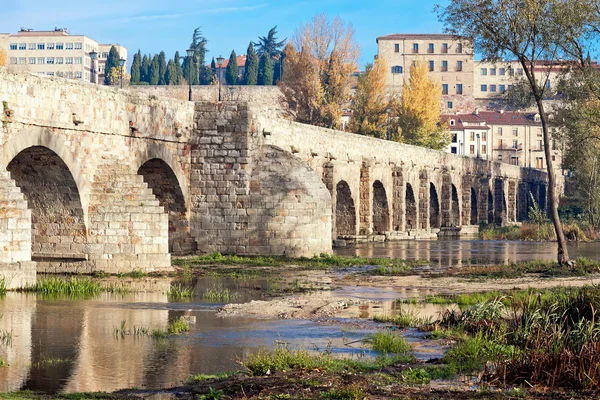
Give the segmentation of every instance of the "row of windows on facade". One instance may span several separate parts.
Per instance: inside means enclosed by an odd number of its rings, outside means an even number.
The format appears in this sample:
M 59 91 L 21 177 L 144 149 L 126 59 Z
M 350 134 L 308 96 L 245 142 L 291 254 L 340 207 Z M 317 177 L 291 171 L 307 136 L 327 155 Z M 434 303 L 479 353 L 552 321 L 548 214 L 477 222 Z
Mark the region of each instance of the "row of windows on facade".
M 489 75 L 492 76 L 500 75 L 501 76 L 505 76 L 508 69 L 508 73 L 511 77 L 515 75 L 515 69 L 513 68 L 497 68 L 499 69 L 493 68 L 489 68 Z M 483 76 L 487 76 L 488 74 L 488 68 L 481 68 L 479 73 Z M 522 68 L 517 68 L 516 73 L 519 76 L 523 76 L 524 72 Z
M 545 168 L 544 166 L 543 157 L 535 157 L 535 168 L 540 169 Z M 511 164 L 515 165 L 519 165 L 519 156 L 510 156 Z M 470 145 L 469 154 L 473 156 L 475 155 L 475 145 Z M 484 144 L 481 148 L 481 155 L 487 155 L 487 148 Z M 457 154 L 458 152 L 457 147 L 451 147 L 451 154 Z M 498 154 L 497 159 L 502 162 L 503 159 L 503 154 Z M 553 161 L 555 161 L 555 156 L 552 156 Z
M 402 74 L 403 72 L 403 67 L 401 66 L 393 66 L 392 69 L 392 74 Z M 463 70 L 463 61 L 457 61 L 455 71 L 458 72 L 462 72 Z M 442 61 L 441 67 L 440 70 L 442 72 L 447 72 L 448 70 L 448 61 Z M 434 72 L 435 70 L 435 62 L 433 61 L 428 61 L 429 72 Z
M 28 64 L 32 65 L 37 64 L 82 64 L 84 58 L 80 57 L 21 57 L 10 57 L 10 64 L 17 65 L 23 65 Z M 88 66 L 90 65 L 90 61 L 87 57 L 85 60 L 85 65 Z
M 513 136 L 518 136 L 519 134 L 519 128 L 514 127 L 516 128 L 512 128 L 512 132 Z M 475 141 L 476 136 L 476 132 L 470 132 L 470 141 Z M 497 127 L 497 135 L 502 136 L 503 134 L 503 128 L 501 127 Z M 481 136 L 482 141 L 486 141 L 487 139 L 487 133 L 482 131 Z M 542 136 L 542 128 L 537 128 L 537 136 Z M 454 133 L 452 143 L 456 143 L 457 136 L 458 135 Z M 454 120 L 450 120 L 450 126 L 455 126 L 455 124 Z
M 78 42 L 69 42 L 65 43 L 10 43 L 10 50 L 82 50 L 82 43 Z M 97 54 L 100 59 L 107 59 L 109 54 L 108 52 L 102 52 Z M 86 44 L 86 51 L 88 52 L 96 49 L 93 46 Z
M 427 53 L 431 54 L 435 53 L 435 43 L 428 43 Z M 442 43 L 441 48 L 441 53 L 446 54 L 449 52 L 449 47 L 448 43 Z M 419 43 L 413 43 L 412 51 L 415 55 L 419 53 Z M 457 45 L 456 52 L 459 54 L 463 52 L 462 44 L 458 43 Z M 398 53 L 400 52 L 400 44 L 395 44 L 394 47 L 395 52 Z
M 51 71 L 52 72 L 39 72 L 39 75 L 54 76 L 67 78 L 72 79 L 84 79 L 84 78 L 89 81 L 90 77 L 89 71 L 84 73 L 80 71 L 76 71 L 72 72 L 72 71 L 67 72 L 59 71 L 55 72 Z

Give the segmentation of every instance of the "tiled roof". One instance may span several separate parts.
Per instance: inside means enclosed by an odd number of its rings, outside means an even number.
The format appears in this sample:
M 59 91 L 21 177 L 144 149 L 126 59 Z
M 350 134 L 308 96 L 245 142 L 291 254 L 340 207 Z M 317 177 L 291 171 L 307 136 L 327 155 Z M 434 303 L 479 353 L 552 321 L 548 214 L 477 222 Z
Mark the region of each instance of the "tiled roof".
M 413 39 L 443 39 L 454 40 L 458 38 L 453 35 L 447 34 L 390 34 L 392 35 L 381 36 L 377 38 L 377 41 L 382 40 L 392 40 Z
M 526 113 L 510 111 L 501 112 L 499 111 L 480 111 L 476 113 L 466 114 L 450 114 L 442 115 L 441 119 L 443 123 L 452 119 L 456 121 L 453 129 L 473 128 L 480 129 L 484 126 L 495 125 L 521 125 L 541 126 L 541 122 L 535 120 L 535 113 Z M 470 125 L 474 123 L 483 123 L 486 125 Z
M 236 57 L 236 63 L 237 61 L 238 68 L 243 67 L 245 67 L 246 59 L 246 55 L 240 55 Z M 227 67 L 229 63 L 229 58 L 225 58 L 221 66 L 222 69 L 227 68 Z M 211 66 L 210 62 L 208 65 L 207 63 L 207 67 Z M 216 64 L 217 68 L 219 68 L 218 64 Z

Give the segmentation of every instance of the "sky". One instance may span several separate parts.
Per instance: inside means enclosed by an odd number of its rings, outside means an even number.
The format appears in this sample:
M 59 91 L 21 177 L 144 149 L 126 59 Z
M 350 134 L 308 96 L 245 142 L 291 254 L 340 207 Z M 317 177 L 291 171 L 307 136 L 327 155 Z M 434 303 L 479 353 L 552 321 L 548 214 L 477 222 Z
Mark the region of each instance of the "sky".
M 446 4 L 448 0 L 307 0 L 301 1 L 267 0 L 89 0 L 82 1 L 63 0 L 6 0 L 0 18 L 0 33 L 15 33 L 21 28 L 30 28 L 36 30 L 52 30 L 56 27 L 68 29 L 69 33 L 87 36 L 101 43 L 118 43 L 128 48 L 130 62 L 134 53 L 139 49 L 146 54 L 155 54 L 163 50 L 170 59 L 177 49 L 183 56 L 191 41 L 192 33 L 198 26 L 208 41 L 207 63 L 213 57 L 222 56 L 227 59 L 233 50 L 239 55 L 245 53 L 250 41 L 257 41 L 259 36 L 265 36 L 272 27 L 277 26 L 279 40 L 291 37 L 296 27 L 307 22 L 316 14 L 324 13 L 332 17 L 337 15 L 354 26 L 356 40 L 361 46 L 360 67 L 372 61 L 377 52 L 376 37 L 396 33 L 442 33 L 443 28 L 433 10 L 436 3 Z

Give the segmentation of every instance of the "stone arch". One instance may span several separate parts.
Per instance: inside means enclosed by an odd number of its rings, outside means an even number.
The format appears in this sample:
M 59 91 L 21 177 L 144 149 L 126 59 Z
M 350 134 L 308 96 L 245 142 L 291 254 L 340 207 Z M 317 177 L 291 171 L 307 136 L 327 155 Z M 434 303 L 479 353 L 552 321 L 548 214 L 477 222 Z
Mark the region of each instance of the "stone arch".
M 451 198 L 450 221 L 450 226 L 457 227 L 461 225 L 460 216 L 460 203 L 456 186 L 453 183 L 451 186 Z
M 190 234 L 190 225 L 187 216 L 186 202 L 179 181 L 171 167 L 163 160 L 155 158 L 146 162 L 138 169 L 137 173 L 142 176 L 144 180 L 168 215 L 168 222 L 169 252 L 176 255 L 183 255 L 193 253 L 197 248 L 196 244 Z
M 8 164 L 7 169 L 27 200 L 28 207 L 31 211 L 31 230 L 32 254 L 34 258 L 50 261 L 55 259 L 70 260 L 83 260 L 87 258 L 86 253 L 87 234 L 85 216 L 78 187 L 71 170 L 60 156 L 49 148 L 42 146 L 31 146 L 21 151 L 13 157 Z
M 494 216 L 494 200 L 493 195 L 491 189 L 488 189 L 487 204 L 487 214 L 488 212 L 487 219 L 487 223 L 489 224 L 493 224 L 495 219 Z
M 336 207 L 335 214 L 336 222 L 335 226 L 336 230 L 335 236 L 349 236 L 356 235 L 356 212 L 354 200 L 353 200 L 350 188 L 347 182 L 341 179 L 336 186 Z
M 471 186 L 470 193 L 470 225 L 478 225 L 479 222 L 478 217 L 478 204 L 476 190 L 472 187 Z
M 389 231 L 389 223 L 390 219 L 388 203 L 386 191 L 381 181 L 377 180 L 373 183 L 373 229 L 374 233 L 381 233 Z
M 417 204 L 415 198 L 413 189 L 411 184 L 407 183 L 406 186 L 405 202 L 406 206 L 406 230 L 413 229 L 417 229 Z
M 429 192 L 429 222 L 430 220 L 429 228 L 440 228 L 440 203 L 438 198 L 438 194 L 435 185 L 432 183 L 430 183 Z

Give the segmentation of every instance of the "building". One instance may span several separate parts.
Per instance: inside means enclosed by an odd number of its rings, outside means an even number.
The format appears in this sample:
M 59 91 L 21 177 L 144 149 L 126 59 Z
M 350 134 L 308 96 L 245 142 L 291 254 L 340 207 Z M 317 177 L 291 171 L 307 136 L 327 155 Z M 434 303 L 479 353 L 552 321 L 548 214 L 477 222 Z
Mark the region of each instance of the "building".
M 65 28 L 57 28 L 52 31 L 36 31 L 29 29 L 21 29 L 17 34 L 0 34 L 0 46 L 6 50 L 8 67 L 24 70 L 43 75 L 63 77 L 73 79 L 80 79 L 91 82 L 104 83 L 104 67 L 109 52 L 113 44 L 101 44 L 94 40 L 82 35 L 70 35 Z M 118 44 L 114 44 L 118 51 L 121 58 L 127 60 L 127 48 Z M 97 60 L 92 63 L 90 52 L 97 52 Z
M 441 84 L 445 109 L 453 111 L 458 106 L 464 109 L 472 103 L 474 87 L 474 67 L 475 63 L 472 49 L 452 35 L 444 34 L 393 34 L 377 38 L 378 50 L 377 58 L 384 61 L 388 69 L 386 79 L 391 93 L 400 93 L 405 80 L 409 79 L 410 66 L 418 59 L 425 61 L 429 68 L 430 76 Z
M 544 170 L 546 166 L 541 120 L 539 114 L 507 111 L 478 111 L 462 114 L 447 114 L 442 116 L 442 122 L 447 123 L 453 136 L 452 143 L 445 149 L 449 153 L 481 158 L 526 167 Z M 553 139 L 552 158 L 556 171 L 561 172 L 562 154 Z
M 229 64 L 229 60 L 227 57 L 220 66 L 216 63 L 217 75 L 218 78 L 222 84 L 226 84 L 226 69 Z M 242 79 L 245 71 L 246 59 L 246 55 L 236 56 L 236 60 L 238 67 L 238 83 Z M 209 63 L 206 67 L 212 67 Z

